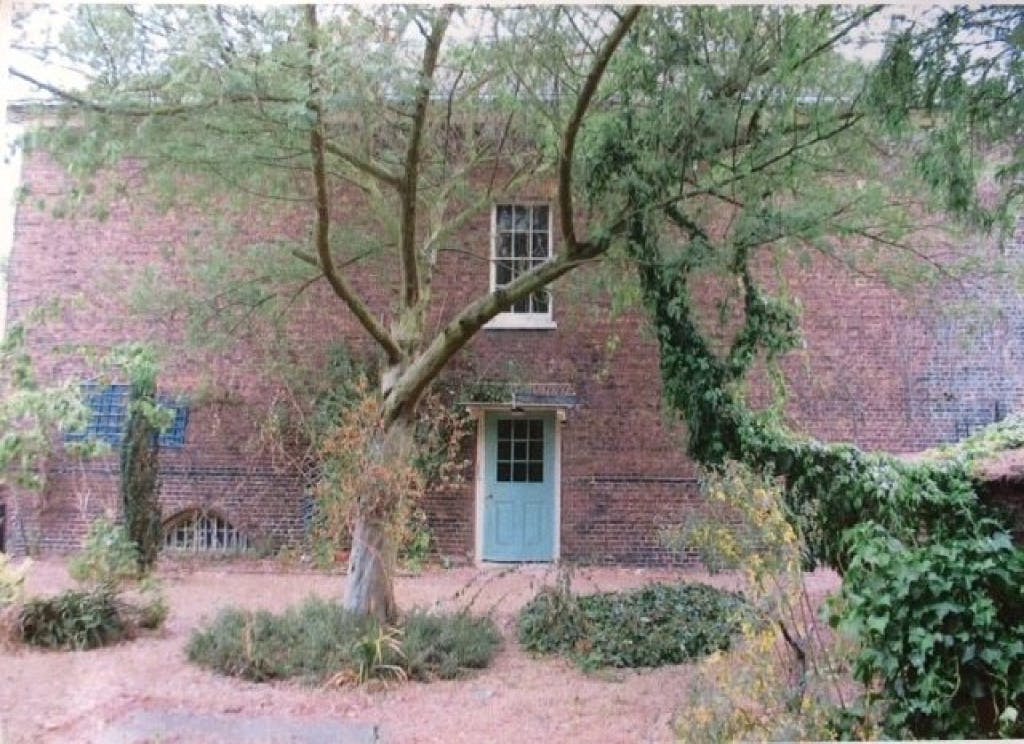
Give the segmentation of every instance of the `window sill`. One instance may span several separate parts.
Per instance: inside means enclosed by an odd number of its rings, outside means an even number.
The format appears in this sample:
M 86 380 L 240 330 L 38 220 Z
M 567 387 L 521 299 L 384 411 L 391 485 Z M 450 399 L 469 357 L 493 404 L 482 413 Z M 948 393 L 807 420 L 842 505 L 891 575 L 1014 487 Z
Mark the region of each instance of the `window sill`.
M 551 330 L 557 328 L 557 324 L 550 315 L 544 314 L 511 313 L 506 312 L 497 315 L 483 326 L 483 330 Z

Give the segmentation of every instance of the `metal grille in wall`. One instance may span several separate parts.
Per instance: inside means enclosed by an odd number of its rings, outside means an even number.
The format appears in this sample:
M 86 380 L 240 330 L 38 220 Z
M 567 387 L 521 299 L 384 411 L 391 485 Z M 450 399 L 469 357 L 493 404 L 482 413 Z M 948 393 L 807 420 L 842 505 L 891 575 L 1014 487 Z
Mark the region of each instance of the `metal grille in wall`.
M 189 553 L 207 553 L 212 552 L 225 553 L 244 552 L 249 548 L 247 537 L 219 515 L 205 512 L 188 512 L 177 517 L 167 524 L 164 531 L 164 550 Z

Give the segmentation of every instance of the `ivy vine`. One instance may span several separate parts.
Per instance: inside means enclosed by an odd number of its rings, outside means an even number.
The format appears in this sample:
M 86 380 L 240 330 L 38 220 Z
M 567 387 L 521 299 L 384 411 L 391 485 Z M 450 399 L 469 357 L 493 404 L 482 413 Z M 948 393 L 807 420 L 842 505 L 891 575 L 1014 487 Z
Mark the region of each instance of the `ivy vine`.
M 1024 564 L 1003 528 L 980 503 L 972 474 L 976 462 L 997 451 L 1024 446 L 1024 418 L 1011 418 L 929 459 L 910 463 L 884 453 L 869 453 L 847 444 L 826 444 L 787 430 L 772 413 L 751 410 L 739 395 L 741 381 L 759 356 L 771 361 L 796 345 L 796 315 L 782 302 L 761 293 L 740 249 L 732 269 L 744 288 L 744 321 L 727 353 L 720 357 L 697 325 L 689 281 L 705 241 L 694 233 L 694 250 L 668 263 L 658 245 L 657 233 L 640 212 L 631 225 L 629 249 L 638 266 L 644 300 L 654 323 L 660 350 L 665 403 L 683 416 L 689 428 L 688 453 L 704 466 L 720 470 L 729 461 L 741 462 L 757 471 L 780 477 L 787 507 L 806 544 L 808 562 L 828 565 L 846 574 L 842 595 L 833 607 L 832 622 L 851 631 L 862 645 L 853 672 L 869 691 L 866 703 L 881 703 L 880 723 L 886 735 L 940 737 L 1021 735 L 1016 715 L 1024 700 Z M 874 714 L 866 707 L 842 720 L 840 733 L 855 735 Z

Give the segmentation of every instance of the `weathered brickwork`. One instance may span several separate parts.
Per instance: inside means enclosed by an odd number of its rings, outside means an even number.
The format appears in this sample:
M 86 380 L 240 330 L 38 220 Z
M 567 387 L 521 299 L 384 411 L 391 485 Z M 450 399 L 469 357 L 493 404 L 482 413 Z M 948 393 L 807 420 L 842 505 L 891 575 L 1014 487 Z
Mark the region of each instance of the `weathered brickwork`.
M 257 333 L 210 357 L 183 345 L 188 318 L 180 309 L 155 307 L 145 318 L 129 312 L 125 297 L 143 269 L 187 281 L 189 255 L 230 235 L 227 250 L 240 250 L 269 234 L 304 239 L 309 216 L 299 211 L 235 213 L 213 202 L 204 210 L 161 213 L 149 208 L 141 189 L 111 204 L 108 219 L 57 219 L 34 200 L 61 194 L 67 183 L 59 168 L 42 155 L 26 158 L 24 179 L 33 195 L 19 208 L 9 274 L 9 314 L 15 320 L 49 300 L 64 299 L 59 319 L 36 329 L 31 340 L 42 378 L 53 380 L 84 376 L 82 364 L 56 350 L 67 343 L 105 347 L 127 340 L 150 341 L 171 350 L 160 378 L 161 391 L 191 397 L 191 415 L 185 448 L 161 452 L 162 500 L 165 517 L 190 509 L 214 510 L 268 550 L 302 539 L 304 489 L 296 473 L 257 445 L 259 421 L 271 405 L 284 399 L 281 387 L 258 371 L 256 360 L 268 347 L 287 343 L 297 365 L 322 363 L 329 345 L 345 344 L 359 354 L 372 349 L 322 282 L 295 298 L 280 337 Z M 806 347 L 783 362 L 791 387 L 787 410 L 794 424 L 814 436 L 851 441 L 865 447 L 908 452 L 954 438 L 961 427 L 981 423 L 989 415 L 1021 408 L 1024 306 L 1014 292 L 994 294 L 995 278 L 930 293 L 934 301 L 915 301 L 824 258 L 787 271 L 789 291 L 803 307 Z M 447 378 L 470 381 L 505 379 L 568 384 L 579 401 L 561 425 L 561 556 L 576 561 L 646 565 L 694 562 L 693 553 L 673 554 L 665 548 L 659 532 L 701 507 L 696 468 L 684 455 L 685 432 L 661 407 L 657 349 L 640 311 L 611 317 L 589 270 L 581 270 L 554 287 L 556 330 L 483 330 L 452 363 Z M 90 521 L 100 514 L 118 514 L 116 459 L 83 465 L 55 462 L 41 510 L 17 508 L 9 493 L 7 545 L 16 549 L 68 550 L 77 547 Z M 491 216 L 484 213 L 467 226 L 456 242 L 483 260 L 467 260 L 461 252 L 443 252 L 433 292 L 436 309 L 432 324 L 448 319 L 469 297 L 487 290 Z M 459 561 L 474 560 L 476 496 L 471 472 L 465 481 L 430 495 L 424 506 L 440 553 Z M 395 299 L 394 277 L 370 258 L 352 278 L 375 312 L 383 313 Z M 973 298 L 993 312 L 982 316 L 951 312 Z M 358 214 L 358 196 L 339 194 L 338 207 Z M 766 384 L 752 386 L 751 400 L 766 402 Z M 227 220 L 235 231 L 215 230 L 216 220 Z M 523 197 L 551 196 L 539 187 Z

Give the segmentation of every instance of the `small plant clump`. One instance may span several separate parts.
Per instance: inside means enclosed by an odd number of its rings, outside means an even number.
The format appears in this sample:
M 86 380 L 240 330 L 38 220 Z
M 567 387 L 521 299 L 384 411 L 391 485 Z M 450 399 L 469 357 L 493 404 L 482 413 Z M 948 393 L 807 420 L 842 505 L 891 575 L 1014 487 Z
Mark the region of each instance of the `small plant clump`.
M 20 567 L 14 567 L 6 554 L 0 554 L 0 648 L 16 644 L 20 639 L 20 633 L 18 619 L 20 604 L 24 596 L 24 586 L 27 572 L 30 566 L 30 561 L 24 561 Z
M 36 598 L 27 601 L 21 610 L 19 618 L 21 639 L 26 643 L 47 648 L 71 650 L 82 650 L 95 648 L 116 642 L 126 635 L 127 627 L 121 616 L 116 594 L 107 588 L 100 588 L 86 591 L 68 590 L 54 597 Z
M 402 628 L 404 633 L 401 646 L 403 665 L 411 678 L 419 680 L 440 679 L 454 679 L 466 670 L 487 668 L 501 644 L 501 635 L 491 619 L 474 616 L 466 612 L 440 614 L 417 611 L 405 616 Z
M 382 626 L 374 618 L 355 616 L 337 604 L 313 597 L 281 614 L 232 608 L 224 609 L 208 626 L 193 633 L 186 650 L 191 662 L 223 674 L 255 681 L 295 678 L 311 683 L 345 684 L 366 682 L 371 679 L 427 680 L 456 678 L 466 670 L 487 667 L 500 645 L 500 634 L 492 620 L 463 613 L 445 614 L 412 613 L 396 626 Z
M 15 569 L 7 555 L 0 554 L 0 609 L 20 601 L 24 593 L 24 586 L 26 575 L 30 564 L 27 560 L 21 567 Z
M 653 584 L 634 591 L 578 596 L 571 593 L 567 581 L 562 581 L 557 588 L 544 588 L 521 612 L 519 618 L 519 641 L 528 651 L 569 656 L 585 668 L 614 667 L 654 667 L 687 662 L 730 647 L 733 637 L 740 632 L 742 623 L 753 618 L 753 610 L 741 596 L 700 584 Z
M 83 551 L 69 562 L 69 571 L 82 587 L 53 596 L 23 599 L 24 568 L 16 572 L 4 562 L 0 564 L 0 609 L 4 610 L 0 623 L 5 637 L 12 643 L 19 642 L 52 649 L 83 650 L 105 646 L 133 636 L 138 629 L 155 630 L 163 624 L 168 614 L 168 605 L 159 582 L 151 576 L 138 581 L 137 551 L 124 528 L 101 518 L 91 526 Z
M 702 472 L 702 494 L 708 507 L 706 515 L 692 515 L 679 529 L 666 529 L 662 536 L 673 549 L 696 549 L 708 571 L 731 569 L 746 599 L 758 609 L 760 622 L 744 624 L 728 653 L 714 653 L 697 664 L 691 677 L 688 697 L 677 719 L 675 732 L 678 742 L 735 741 L 827 741 L 836 737 L 835 716 L 847 705 L 840 674 L 845 667 L 842 642 L 823 629 L 802 568 L 805 549 L 784 502 L 783 483 L 731 461 L 722 470 Z M 849 733 L 858 739 L 875 733 L 862 725 Z
M 93 522 L 87 534 L 82 551 L 71 559 L 68 566 L 69 573 L 78 583 L 98 585 L 104 584 L 114 587 L 120 586 L 125 582 L 137 578 L 139 572 L 138 565 L 138 550 L 124 526 L 116 524 L 105 518 L 100 518 Z

